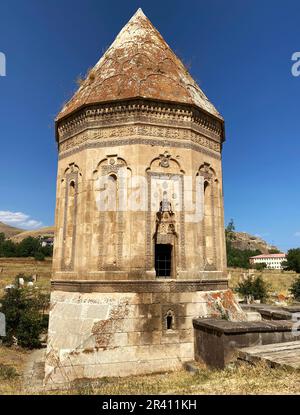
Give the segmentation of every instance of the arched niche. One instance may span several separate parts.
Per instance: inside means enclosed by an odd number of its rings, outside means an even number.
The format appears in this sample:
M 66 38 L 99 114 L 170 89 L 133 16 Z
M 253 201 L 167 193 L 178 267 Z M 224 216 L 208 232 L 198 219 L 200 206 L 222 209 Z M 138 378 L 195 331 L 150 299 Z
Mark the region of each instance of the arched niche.
M 76 245 L 76 239 L 78 215 L 79 206 L 80 202 L 79 197 L 80 190 L 82 183 L 82 175 L 77 164 L 71 162 L 64 171 L 61 183 L 61 198 L 64 204 L 63 211 L 62 242 L 61 246 L 62 250 L 61 266 L 62 270 L 71 271 L 74 269 L 74 265 Z
M 121 266 L 123 258 L 124 244 L 124 232 L 128 231 L 125 219 L 128 209 L 128 199 L 131 186 L 131 170 L 124 159 L 116 154 L 107 156 L 99 162 L 93 173 L 93 217 L 92 224 L 93 242 L 91 250 L 93 268 L 100 270 L 118 270 Z
M 218 180 L 215 171 L 209 163 L 203 163 L 198 170 L 197 175 L 202 177 L 203 189 L 203 216 L 201 233 L 202 231 L 203 249 L 203 259 L 204 269 L 209 270 L 217 270 L 217 246 L 219 242 L 219 237 L 218 233 L 219 229 L 217 220 L 218 216 Z

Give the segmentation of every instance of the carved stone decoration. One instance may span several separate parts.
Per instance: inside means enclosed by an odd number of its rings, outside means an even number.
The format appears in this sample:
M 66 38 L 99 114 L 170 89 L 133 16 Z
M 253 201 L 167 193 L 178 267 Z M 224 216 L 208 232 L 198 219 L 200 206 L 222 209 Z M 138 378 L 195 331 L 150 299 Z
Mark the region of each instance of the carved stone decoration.
M 176 228 L 175 224 L 176 224 L 174 211 L 173 213 L 171 209 L 167 210 L 160 210 L 156 215 L 156 228 L 155 235 L 154 240 L 155 238 L 155 243 L 162 244 L 170 244 L 175 246 L 177 237 Z
M 171 156 L 166 150 L 164 153 L 160 155 L 160 163 L 159 163 L 161 167 L 168 168 L 169 166 L 169 160 Z
M 202 176 L 207 180 L 210 181 L 214 174 L 214 172 L 209 163 L 204 163 L 200 168 L 198 174 Z
M 142 144 L 146 145 L 157 146 L 174 147 L 180 149 L 189 149 L 216 159 L 220 160 L 221 158 L 219 150 L 210 150 L 211 149 L 207 148 L 202 144 L 193 139 L 191 140 L 185 139 L 185 141 L 177 141 L 168 139 L 160 140 L 162 139 L 138 138 L 133 138 L 131 139 L 117 139 L 110 141 L 105 140 L 103 141 L 90 141 L 84 142 L 79 146 L 74 148 L 73 145 L 72 140 L 62 144 L 61 149 L 66 148 L 66 151 L 62 151 L 59 156 L 59 159 L 62 160 L 67 157 L 74 155 L 81 151 L 86 149 L 105 148 L 110 147 L 129 146 Z M 219 149 L 221 145 L 215 144 Z
M 138 133 L 154 136 L 167 136 L 173 139 L 180 138 L 184 135 L 201 135 L 206 138 L 219 143 L 223 141 L 223 133 L 222 124 L 219 120 L 213 119 L 197 109 L 192 110 L 185 105 L 176 103 L 168 104 L 160 103 L 146 99 L 137 99 L 133 101 L 125 102 L 121 107 L 112 103 L 108 104 L 106 103 L 94 105 L 94 109 L 89 109 L 81 110 L 73 115 L 61 121 L 57 128 L 57 137 L 59 144 L 74 136 L 81 137 L 83 133 L 86 140 L 90 138 L 88 132 L 93 130 L 93 139 L 98 139 L 108 137 L 115 137 L 118 130 L 122 126 L 122 135 L 127 136 L 131 136 Z M 103 131 L 94 131 L 100 124 L 103 126 Z M 131 125 L 135 121 L 141 125 Z
M 146 213 L 146 259 L 147 269 L 149 270 L 153 269 L 154 263 L 154 244 L 157 239 L 162 243 L 173 243 L 173 236 L 170 238 L 170 228 L 172 230 L 172 234 L 176 236 L 176 243 L 178 244 L 177 269 L 181 270 L 185 270 L 186 266 L 185 257 L 185 235 L 184 212 L 184 179 L 182 174 L 160 173 L 148 171 L 147 173 L 148 193 L 148 210 Z M 179 187 L 178 204 L 179 202 L 178 211 L 178 233 L 174 232 L 175 227 L 174 216 L 173 212 L 157 212 L 154 224 L 153 207 L 151 197 L 153 195 L 153 191 L 152 187 L 154 186 L 157 179 L 173 180 L 178 181 Z M 163 229 L 169 229 L 164 235 L 161 233 L 157 233 L 157 219 L 162 219 Z M 167 226 L 164 221 L 164 213 L 167 217 L 169 221 Z M 154 231 L 150 230 L 155 227 Z

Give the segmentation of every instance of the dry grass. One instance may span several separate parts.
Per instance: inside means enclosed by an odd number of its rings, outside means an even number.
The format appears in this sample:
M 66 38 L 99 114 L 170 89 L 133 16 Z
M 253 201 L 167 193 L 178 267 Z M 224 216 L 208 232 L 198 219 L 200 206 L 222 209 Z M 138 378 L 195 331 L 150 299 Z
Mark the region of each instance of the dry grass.
M 22 394 L 22 375 L 27 360 L 30 354 L 30 352 L 22 349 L 13 347 L 9 348 L 0 345 L 0 366 L 4 365 L 4 367 L 14 368 L 19 376 L 9 378 L 7 379 L 2 377 L 0 371 L 0 395 L 7 394 Z
M 115 394 L 119 395 L 132 394 L 144 395 L 155 394 L 227 394 L 240 394 L 244 395 L 253 394 L 300 394 L 300 372 L 293 371 L 289 371 L 285 369 L 272 369 L 263 364 L 255 367 L 246 363 L 240 365 L 234 366 L 230 369 L 214 371 L 202 367 L 198 374 L 194 375 L 185 371 L 179 371 L 170 373 L 122 378 L 106 378 L 93 383 L 89 382 L 77 382 L 70 390 L 58 391 L 48 391 L 47 394 L 92 395 L 111 395 Z
M 42 389 L 30 390 L 22 389 L 22 376 L 6 380 L 0 379 L 0 394 L 43 394 L 94 395 L 110 395 L 115 394 L 119 395 L 132 394 L 146 395 L 153 394 L 245 394 L 300 394 L 300 371 L 295 371 L 277 368 L 273 369 L 262 363 L 257 366 L 252 366 L 244 362 L 243 364 L 233 365 L 225 370 L 209 370 L 199 364 L 199 374 L 192 374 L 183 370 L 174 372 L 158 374 L 120 378 L 104 378 L 94 382 L 84 381 L 74 382 L 70 390 L 48 390 Z M 31 352 L 16 348 L 7 348 L 0 345 L 0 363 L 14 367 L 21 376 Z
M 153 394 L 236 394 L 248 395 L 253 394 L 300 394 L 300 371 L 296 371 L 269 367 L 262 363 L 256 366 L 252 366 L 247 363 L 232 366 L 224 370 L 209 370 L 203 366 L 199 366 L 199 374 L 192 374 L 183 370 L 168 373 L 120 378 L 105 378 L 91 382 L 86 380 L 74 382 L 69 390 L 48 390 L 41 388 L 27 390 L 22 387 L 22 373 L 31 353 L 18 348 L 7 348 L 0 345 L 0 363 L 15 368 L 20 375 L 19 377 L 10 379 L 0 379 L 0 394 L 53 394 L 82 395 L 110 395 L 115 394 L 119 395 L 132 394 L 146 395 Z
M 253 273 L 256 275 L 260 275 L 269 286 L 271 292 L 275 292 L 278 294 L 289 295 L 289 289 L 295 279 L 296 279 L 297 275 L 295 272 L 285 271 L 283 272 L 274 270 L 265 270 L 263 271 L 254 271 Z M 228 270 L 231 276 L 229 283 L 230 288 L 235 288 L 237 285 L 242 275 L 243 274 L 247 274 L 249 270 L 229 268 Z
M 230 369 L 218 371 L 217 370 L 211 371 L 205 368 L 201 368 L 199 374 L 193 375 L 185 371 L 163 374 L 124 378 L 110 379 L 106 379 L 100 384 L 94 387 L 92 384 L 82 385 L 67 392 L 69 394 L 101 394 L 105 395 L 114 394 L 292 394 L 300 394 L 300 372 L 292 372 L 282 369 L 271 369 L 264 365 L 255 367 L 244 364 Z

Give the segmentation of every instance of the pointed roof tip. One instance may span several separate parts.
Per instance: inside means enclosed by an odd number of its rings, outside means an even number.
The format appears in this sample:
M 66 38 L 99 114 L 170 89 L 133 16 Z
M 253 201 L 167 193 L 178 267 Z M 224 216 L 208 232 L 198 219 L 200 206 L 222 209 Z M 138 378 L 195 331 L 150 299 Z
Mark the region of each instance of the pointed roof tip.
M 134 14 L 131 17 L 122 29 L 120 33 L 129 25 L 133 23 L 136 24 L 141 19 L 147 21 L 151 23 L 150 21 L 143 11 L 142 8 L 138 8 Z
M 139 16 L 147 18 L 147 17 L 143 11 L 142 8 L 138 8 L 136 12 L 134 14 L 131 19 L 135 17 L 138 17 Z

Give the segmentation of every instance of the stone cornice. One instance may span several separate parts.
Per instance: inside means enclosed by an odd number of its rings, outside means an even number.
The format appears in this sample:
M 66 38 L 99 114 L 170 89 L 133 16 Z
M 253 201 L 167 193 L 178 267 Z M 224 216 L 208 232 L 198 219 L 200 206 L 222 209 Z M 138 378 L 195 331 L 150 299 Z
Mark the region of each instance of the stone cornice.
M 224 140 L 224 125 L 222 121 L 206 113 L 191 105 L 179 104 L 142 99 L 136 99 L 120 102 L 114 102 L 92 105 L 82 108 L 74 114 L 56 123 L 56 136 L 59 144 L 87 130 L 98 128 L 110 128 L 136 124 L 149 124 L 159 127 L 174 127 L 188 129 L 195 133 L 206 137 L 213 141 L 220 143 Z
M 115 281 L 101 280 L 53 280 L 51 282 L 51 286 L 52 290 L 72 292 L 101 292 L 105 293 L 122 292 L 139 292 L 143 293 L 148 292 L 156 292 L 160 293 L 165 292 L 184 292 L 207 291 L 228 289 L 228 280 L 224 278 L 211 280 L 212 279 L 195 280 L 162 280 L 120 280 Z

